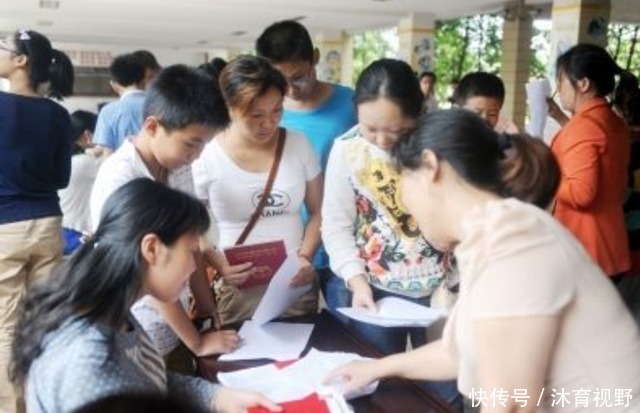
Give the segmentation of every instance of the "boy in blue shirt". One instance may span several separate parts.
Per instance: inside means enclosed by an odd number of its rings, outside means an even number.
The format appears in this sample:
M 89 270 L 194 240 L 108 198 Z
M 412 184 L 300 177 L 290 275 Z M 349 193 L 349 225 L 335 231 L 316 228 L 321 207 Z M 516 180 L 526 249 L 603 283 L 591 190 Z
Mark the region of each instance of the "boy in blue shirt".
M 145 69 L 139 58 L 132 54 L 125 54 L 116 57 L 110 66 L 111 79 L 110 84 L 114 91 L 120 96 L 119 100 L 107 104 L 99 113 L 94 136 L 94 143 L 103 148 L 108 155 L 118 149 L 125 139 L 138 133 L 142 125 L 143 119 L 142 113 L 145 94 L 142 88 L 145 75 Z
M 269 60 L 273 66 L 283 74 L 288 84 L 281 124 L 285 128 L 304 134 L 310 142 L 323 170 L 326 166 L 333 141 L 354 126 L 357 122 L 352 89 L 341 85 L 324 82 L 317 79 L 316 68 L 319 58 L 319 51 L 314 47 L 309 34 L 305 27 L 296 21 L 286 20 L 277 22 L 266 28 L 256 41 L 256 50 L 258 55 Z M 321 288 L 330 309 L 342 306 L 349 306 L 351 301 L 344 284 L 330 271 L 328 257 L 321 244 L 313 260 L 314 266 L 319 275 Z

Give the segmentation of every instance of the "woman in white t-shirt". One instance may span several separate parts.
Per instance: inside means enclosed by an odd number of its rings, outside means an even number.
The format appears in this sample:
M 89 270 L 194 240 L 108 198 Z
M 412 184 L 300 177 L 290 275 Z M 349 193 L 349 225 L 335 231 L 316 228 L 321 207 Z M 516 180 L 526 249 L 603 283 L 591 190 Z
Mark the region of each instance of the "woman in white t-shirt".
M 279 127 L 287 84 L 283 76 L 264 59 L 251 56 L 240 56 L 225 67 L 220 75 L 220 83 L 231 118 L 230 126 L 209 143 L 193 166 L 194 179 L 197 195 L 206 201 L 211 211 L 219 238 L 217 244 L 219 249 L 234 245 L 245 228 L 256 208 L 265 188 L 268 176 L 276 156 L 276 150 L 281 131 Z M 310 261 L 320 242 L 320 212 L 322 200 L 322 182 L 321 171 L 310 144 L 303 136 L 285 130 L 286 138 L 276 177 L 266 205 L 243 245 L 282 239 L 289 254 L 297 254 L 301 268 L 291 283 L 292 287 L 312 284 L 311 290 L 303 295 L 288 311 L 287 315 L 311 314 L 317 310 L 318 294 L 316 276 Z M 219 311 L 223 324 L 250 318 L 265 290 L 266 284 L 244 289 L 239 288 L 252 274 L 251 263 L 229 266 L 222 254 L 214 253 L 222 278 L 216 285 Z M 303 204 L 309 210 L 309 219 L 305 225 L 300 215 Z

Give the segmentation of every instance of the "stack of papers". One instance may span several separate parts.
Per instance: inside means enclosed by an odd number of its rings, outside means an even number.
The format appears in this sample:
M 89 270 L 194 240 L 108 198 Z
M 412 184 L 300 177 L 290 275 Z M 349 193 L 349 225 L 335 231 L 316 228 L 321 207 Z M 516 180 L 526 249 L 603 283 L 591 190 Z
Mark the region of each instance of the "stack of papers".
M 350 318 L 359 321 L 384 327 L 427 327 L 438 320 L 447 316 L 449 312 L 445 309 L 436 309 L 420 305 L 407 300 L 394 297 L 385 297 L 377 302 L 378 311 L 376 312 L 360 308 L 347 307 L 337 308 L 338 311 Z
M 324 352 L 312 349 L 305 357 L 284 367 L 273 364 L 227 373 L 218 373 L 218 379 L 221 384 L 230 387 L 259 392 L 277 403 L 293 400 L 298 400 L 315 393 L 321 394 L 327 392 L 327 386 L 323 383 L 329 372 L 340 366 L 355 360 L 369 360 L 354 353 L 332 352 Z M 362 389 L 344 395 L 345 399 L 350 399 L 373 393 L 377 389 L 378 381 Z M 339 393 L 342 394 L 341 382 L 338 380 L 329 386 Z
M 311 285 L 295 288 L 290 287 L 290 282 L 299 269 L 298 259 L 296 255 L 289 255 L 282 264 L 270 282 L 251 320 L 244 323 L 238 333 L 242 341 L 242 345 L 232 353 L 222 355 L 218 360 L 225 361 L 261 359 L 282 360 L 289 360 L 298 358 L 305 348 L 313 329 L 313 324 L 270 322 L 275 318 L 279 316 L 301 296 L 310 289 Z

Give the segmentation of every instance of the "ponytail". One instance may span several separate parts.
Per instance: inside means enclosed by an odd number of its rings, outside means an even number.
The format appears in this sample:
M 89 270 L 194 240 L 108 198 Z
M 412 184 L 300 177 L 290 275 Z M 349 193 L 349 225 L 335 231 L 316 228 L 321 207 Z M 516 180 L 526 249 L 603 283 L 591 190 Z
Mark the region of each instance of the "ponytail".
M 586 78 L 590 80 L 595 89 L 597 96 L 602 97 L 606 97 L 614 90 L 615 84 L 615 76 L 620 75 L 623 71 L 605 49 L 599 46 L 591 44 L 582 43 L 574 46 L 558 57 L 556 63 L 556 68 L 558 73 L 564 73 L 569 79 L 571 84 L 575 86 L 578 80 Z
M 222 71 L 227 65 L 227 61 L 219 57 L 215 57 L 208 62 L 201 64 L 198 68 L 199 70 L 210 77 L 214 81 L 217 83 L 219 82 L 220 75 Z
M 638 79 L 630 71 L 625 71 L 621 73 L 619 81 L 614 92 L 614 96 L 612 102 L 614 107 L 625 121 L 629 127 L 636 128 L 640 127 L 640 91 Z
M 52 53 L 52 59 L 49 68 L 49 76 L 50 82 L 48 96 L 61 100 L 64 97 L 70 96 L 73 92 L 74 75 L 74 71 L 72 63 L 68 56 L 63 52 L 53 48 Z
M 509 146 L 505 151 L 505 157 L 500 161 L 501 177 L 501 191 L 503 195 L 517 198 L 525 202 L 532 203 L 544 209 L 552 202 L 560 182 L 560 170 L 555 158 L 546 144 L 540 140 L 523 135 L 503 135 L 502 140 L 508 142 Z
M 35 93 L 41 90 L 42 85 L 48 84 L 48 90 L 44 91 L 46 95 L 60 100 L 64 97 L 72 94 L 74 79 L 74 72 L 72 64 L 68 56 L 61 51 L 53 49 L 48 38 L 34 30 L 17 30 L 14 36 L 14 42 L 17 53 L 27 57 L 28 62 L 29 84 Z
M 414 170 L 423 166 L 422 155 L 424 150 L 431 150 L 438 159 L 445 161 L 467 182 L 476 187 L 504 197 L 514 197 L 546 209 L 555 195 L 560 179 L 559 168 L 549 148 L 541 140 L 519 135 L 499 135 L 476 114 L 463 109 L 453 109 L 431 113 L 422 117 L 414 131 L 402 140 L 394 147 L 393 154 L 400 168 Z

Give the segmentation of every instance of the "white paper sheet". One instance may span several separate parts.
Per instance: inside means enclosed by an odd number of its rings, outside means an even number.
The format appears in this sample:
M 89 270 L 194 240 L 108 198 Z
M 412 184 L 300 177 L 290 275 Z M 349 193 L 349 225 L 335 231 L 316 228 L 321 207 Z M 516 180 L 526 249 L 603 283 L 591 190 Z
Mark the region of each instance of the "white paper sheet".
M 448 310 L 439 308 L 432 308 L 423 306 L 409 301 L 394 297 L 385 297 L 377 302 L 378 310 L 379 311 L 375 312 L 359 308 L 347 307 L 337 308 L 338 311 L 351 318 L 359 321 L 385 327 L 426 327 L 432 324 L 439 319 L 448 316 Z
M 238 389 L 248 390 L 258 392 L 264 395 L 274 402 L 279 403 L 287 401 L 300 399 L 314 392 L 314 389 L 304 382 L 298 383 L 287 376 L 278 368 L 273 364 L 268 364 L 263 366 L 225 373 L 218 373 L 218 379 L 220 383 L 226 386 Z
M 544 136 L 545 125 L 548 114 L 548 105 L 546 100 L 551 94 L 551 87 L 549 81 L 546 79 L 540 79 L 530 82 L 525 85 L 527 95 L 527 99 L 530 111 L 530 121 L 526 127 L 527 131 L 531 136 L 541 138 Z
M 245 322 L 238 333 L 243 342 L 239 348 L 232 353 L 222 355 L 219 360 L 223 361 L 261 359 L 270 359 L 280 361 L 290 360 L 298 358 L 306 346 L 314 326 L 313 324 L 290 323 L 273 322 L 262 325 L 250 320 Z
M 322 394 L 329 387 L 342 394 L 340 380 L 327 386 L 323 383 L 329 372 L 338 367 L 355 360 L 367 360 L 355 353 L 332 352 L 324 352 L 313 349 L 305 357 L 292 364 L 280 369 L 271 364 L 266 366 L 257 367 L 229 373 L 218 373 L 218 380 L 224 385 L 237 388 L 260 392 L 270 399 L 278 403 L 286 401 L 301 399 L 315 392 Z M 363 388 L 344 396 L 349 399 L 371 394 L 376 390 L 378 383 L 377 381 Z
M 305 357 L 290 365 L 283 369 L 286 375 L 297 382 L 307 382 L 316 391 L 326 386 L 323 382 L 329 373 L 336 368 L 355 360 L 371 360 L 354 353 L 338 352 L 323 352 L 312 348 Z M 379 382 L 377 381 L 361 389 L 357 389 L 354 391 L 344 395 L 347 400 L 374 393 Z M 337 389 L 342 395 L 342 380 L 336 380 L 335 382 L 327 385 Z
M 271 280 L 252 318 L 253 323 L 264 324 L 276 318 L 286 311 L 296 300 L 311 288 L 311 285 L 294 288 L 290 287 L 290 282 L 297 273 L 299 268 L 299 263 L 296 255 L 288 255 L 286 259 Z
M 331 387 L 323 387 L 317 391 L 319 398 L 323 399 L 327 405 L 330 413 L 353 413 L 354 411 L 352 407 L 346 402 L 345 397 L 341 394 L 335 389 Z

